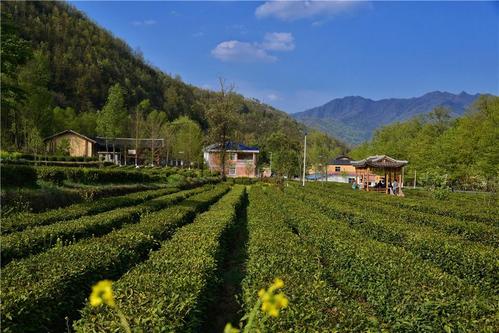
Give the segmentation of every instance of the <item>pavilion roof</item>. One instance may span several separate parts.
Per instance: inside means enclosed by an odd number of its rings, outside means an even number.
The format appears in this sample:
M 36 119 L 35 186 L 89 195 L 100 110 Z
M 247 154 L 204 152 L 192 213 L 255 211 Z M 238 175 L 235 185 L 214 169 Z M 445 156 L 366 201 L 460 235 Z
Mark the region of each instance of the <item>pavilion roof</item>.
M 366 167 L 383 168 L 399 168 L 404 166 L 408 164 L 408 161 L 404 160 L 397 160 L 386 155 L 373 155 L 375 156 L 370 156 L 365 159 L 357 161 L 353 161 L 351 162 L 354 167 L 362 168 Z

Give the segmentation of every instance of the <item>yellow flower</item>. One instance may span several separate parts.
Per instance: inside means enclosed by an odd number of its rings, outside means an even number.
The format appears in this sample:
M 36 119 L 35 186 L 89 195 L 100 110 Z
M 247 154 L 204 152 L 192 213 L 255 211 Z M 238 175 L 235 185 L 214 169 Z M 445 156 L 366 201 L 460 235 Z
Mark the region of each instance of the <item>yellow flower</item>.
M 227 323 L 224 329 L 224 333 L 239 333 L 240 331 L 239 329 L 235 328 L 230 324 L 232 323 Z
M 262 303 L 261 308 L 262 311 L 273 317 L 278 317 L 280 310 L 285 308 L 288 306 L 289 302 L 285 295 L 282 293 L 274 294 L 276 290 L 284 287 L 284 283 L 280 278 L 276 278 L 273 283 L 268 290 L 262 289 L 257 293 Z
M 273 287 L 274 285 L 275 289 L 279 289 L 284 287 L 284 283 L 282 279 L 278 278 L 277 277 L 274 281 Z
M 100 281 L 92 287 L 92 291 L 89 299 L 91 306 L 97 307 L 102 304 L 105 304 L 111 307 L 115 307 L 115 303 L 113 294 L 112 285 L 112 281 L 107 280 Z

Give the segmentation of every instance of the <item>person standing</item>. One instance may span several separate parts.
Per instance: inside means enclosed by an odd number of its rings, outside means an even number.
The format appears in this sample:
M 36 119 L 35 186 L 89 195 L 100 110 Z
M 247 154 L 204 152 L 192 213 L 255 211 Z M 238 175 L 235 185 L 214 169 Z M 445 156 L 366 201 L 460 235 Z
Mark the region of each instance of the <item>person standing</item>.
M 397 181 L 395 179 L 392 184 L 394 194 L 397 195 L 398 185 Z

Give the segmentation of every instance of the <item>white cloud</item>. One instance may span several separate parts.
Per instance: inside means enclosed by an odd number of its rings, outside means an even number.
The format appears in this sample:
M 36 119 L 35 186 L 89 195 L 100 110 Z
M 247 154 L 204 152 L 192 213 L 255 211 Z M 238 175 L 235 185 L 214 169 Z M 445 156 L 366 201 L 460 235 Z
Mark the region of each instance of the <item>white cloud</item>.
M 268 1 L 256 8 L 255 15 L 259 18 L 264 18 L 273 17 L 285 21 L 291 21 L 300 19 L 320 17 L 329 17 L 352 10 L 353 9 L 364 5 L 365 3 L 358 1 Z
M 263 49 L 257 44 L 253 43 L 243 42 L 235 40 L 220 42 L 210 53 L 216 58 L 223 61 L 251 62 L 273 62 L 278 59 L 274 56 L 270 55 Z
M 210 53 L 216 58 L 223 61 L 246 62 L 273 62 L 277 61 L 277 57 L 269 53 L 269 51 L 292 51 L 295 47 L 293 35 L 291 33 L 275 32 L 265 34 L 263 42 L 246 42 L 235 40 L 224 41 L 218 44 Z
M 289 33 L 282 33 L 275 32 L 271 33 L 266 33 L 261 47 L 267 50 L 282 51 L 292 51 L 295 47 L 293 34 Z
M 140 20 L 134 21 L 133 20 L 132 25 L 137 26 L 149 26 L 154 25 L 158 22 L 157 21 L 150 19 L 146 20 Z

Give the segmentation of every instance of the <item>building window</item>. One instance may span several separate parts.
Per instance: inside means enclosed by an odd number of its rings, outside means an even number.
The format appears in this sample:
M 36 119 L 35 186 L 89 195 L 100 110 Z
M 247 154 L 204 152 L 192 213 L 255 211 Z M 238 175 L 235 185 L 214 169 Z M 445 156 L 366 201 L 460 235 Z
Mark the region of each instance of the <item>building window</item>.
M 231 160 L 235 160 L 233 161 L 237 160 L 237 153 L 230 153 L 229 158 Z
M 229 176 L 235 176 L 236 174 L 236 167 L 234 166 L 229 166 Z
M 335 172 L 340 172 L 341 171 L 341 167 L 337 166 L 335 168 Z

